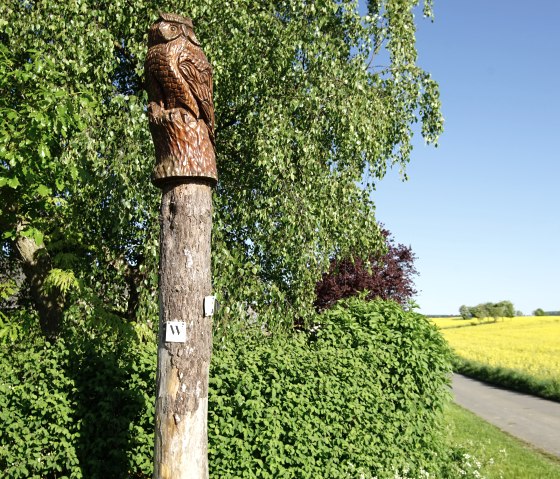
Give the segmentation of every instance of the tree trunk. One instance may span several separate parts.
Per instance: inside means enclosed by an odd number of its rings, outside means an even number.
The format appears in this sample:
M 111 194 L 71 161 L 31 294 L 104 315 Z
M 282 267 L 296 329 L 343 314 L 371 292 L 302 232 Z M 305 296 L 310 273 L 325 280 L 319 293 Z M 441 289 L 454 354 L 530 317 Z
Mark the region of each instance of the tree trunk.
M 44 246 L 38 246 L 34 240 L 20 235 L 17 239 L 15 244 L 18 255 L 21 261 L 21 266 L 26 280 L 29 285 L 31 297 L 38 313 L 41 330 L 46 339 L 52 342 L 57 339 L 60 329 L 63 313 L 63 303 L 59 288 L 53 288 L 49 291 L 45 291 L 44 284 L 52 267 L 50 258 Z M 18 226 L 19 231 L 24 226 Z
M 160 283 L 160 315 L 158 345 L 158 368 L 156 406 L 156 427 L 154 479 L 208 479 L 207 436 L 208 381 L 212 342 L 212 330 L 211 317 L 205 317 L 203 307 L 204 297 L 211 294 L 211 263 L 210 258 L 212 203 L 212 190 L 208 183 L 196 180 L 183 184 L 171 184 L 163 187 L 161 209 Z M 186 342 L 167 342 L 166 337 L 166 324 L 169 320 L 186 322 Z

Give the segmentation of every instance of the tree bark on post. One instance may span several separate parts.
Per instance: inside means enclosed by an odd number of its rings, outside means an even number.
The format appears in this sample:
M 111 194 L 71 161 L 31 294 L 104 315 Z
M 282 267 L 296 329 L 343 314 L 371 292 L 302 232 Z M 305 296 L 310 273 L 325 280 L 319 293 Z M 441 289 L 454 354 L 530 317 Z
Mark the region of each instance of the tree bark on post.
M 206 299 L 211 300 L 211 270 L 212 188 L 217 182 L 214 137 L 214 113 L 212 99 L 212 70 L 194 34 L 192 20 L 175 14 L 160 14 L 160 19 L 149 29 L 148 52 L 145 65 L 149 123 L 155 148 L 156 162 L 152 176 L 153 183 L 162 189 L 159 286 L 160 317 L 159 321 L 154 464 L 154 479 L 208 479 L 207 436 L 208 380 L 212 343 L 211 312 L 205 310 Z
M 208 477 L 207 450 L 207 425 L 208 379 L 212 342 L 211 337 L 212 329 L 211 318 L 203 313 L 203 297 L 211 295 L 210 252 L 211 218 L 211 188 L 205 183 L 186 183 L 164 188 L 161 206 L 160 289 L 160 320 L 158 344 L 155 461 L 154 479 L 189 478 L 196 479 Z M 167 322 L 185 322 L 186 328 L 186 343 L 166 342 Z

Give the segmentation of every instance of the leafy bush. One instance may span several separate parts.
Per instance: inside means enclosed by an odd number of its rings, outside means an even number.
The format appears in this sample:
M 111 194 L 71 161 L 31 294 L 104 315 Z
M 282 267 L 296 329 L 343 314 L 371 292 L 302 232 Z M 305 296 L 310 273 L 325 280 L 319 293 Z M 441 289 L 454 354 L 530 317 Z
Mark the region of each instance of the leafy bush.
M 20 479 L 68 476 L 72 478 L 82 477 L 78 465 L 78 455 L 76 446 L 79 436 L 79 426 L 72 415 L 76 405 L 72 397 L 74 388 L 73 381 L 65 374 L 68 364 L 69 353 L 62 341 L 52 345 L 42 340 L 24 346 L 19 343 L 3 348 L 0 358 L 0 446 L 0 469 L 5 477 Z
M 353 298 L 316 317 L 317 323 L 311 332 L 266 336 L 258 329 L 252 332 L 244 330 L 215 345 L 211 374 L 209 426 L 209 459 L 212 477 L 317 478 L 396 477 L 421 477 L 421 470 L 449 477 L 438 469 L 449 467 L 439 424 L 440 411 L 447 395 L 449 352 L 439 333 L 419 314 L 404 310 L 395 303 L 382 301 L 366 302 Z M 82 332 L 51 344 L 40 338 L 4 345 L 0 359 L 0 471 L 9 478 L 148 478 L 152 472 L 156 349 L 154 343 L 141 343 L 121 333 L 112 335 Z
M 418 274 L 414 264 L 416 257 L 411 248 L 400 244 L 395 244 L 391 234 L 387 229 L 381 227 L 381 234 L 385 242 L 386 251 L 380 250 L 373 254 L 365 261 L 357 257 L 348 257 L 331 260 L 329 271 L 323 274 L 321 279 L 316 286 L 316 296 L 315 305 L 318 310 L 324 310 L 335 304 L 338 300 L 362 294 L 367 291 L 367 298 L 371 300 L 377 298 L 395 301 L 402 305 L 407 304 L 416 293 L 414 286 L 414 276 Z
M 241 334 L 230 339 L 226 346 L 215 349 L 212 365 L 209 413 L 210 465 L 212 477 L 317 478 L 394 477 L 396 472 L 420 478 L 421 471 L 438 472 L 446 454 L 441 441 L 439 421 L 441 409 L 448 395 L 449 351 L 445 342 L 435 328 L 423 316 L 403 309 L 395 303 L 381 300 L 369 302 L 354 298 L 341 303 L 317 318 L 319 322 L 310 333 L 300 333 L 294 338 Z
M 137 343 L 133 338 L 123 339 L 105 345 L 103 341 L 85 341 L 74 350 L 72 355 L 75 359 L 69 373 L 73 377 L 76 390 L 76 403 L 75 416 L 80 423 L 80 438 L 77 447 L 84 478 L 96 478 L 151 477 L 153 465 L 153 452 L 157 348 L 154 343 Z
M 3 345 L 0 357 L 0 467 L 4 477 L 15 479 L 44 478 L 66 478 L 150 477 L 152 468 L 154 400 L 156 351 L 155 345 L 89 336 L 78 342 L 67 342 L 61 339 L 52 344 L 39 338 Z

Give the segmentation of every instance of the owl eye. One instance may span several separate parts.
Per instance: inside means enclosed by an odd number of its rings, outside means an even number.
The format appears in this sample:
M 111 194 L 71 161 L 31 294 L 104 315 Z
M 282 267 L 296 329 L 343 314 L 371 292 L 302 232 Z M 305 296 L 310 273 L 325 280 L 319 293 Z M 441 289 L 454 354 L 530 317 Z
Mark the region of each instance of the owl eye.
M 172 32 L 176 32 L 177 31 L 177 27 L 174 25 L 173 24 L 170 28 L 170 29 Z

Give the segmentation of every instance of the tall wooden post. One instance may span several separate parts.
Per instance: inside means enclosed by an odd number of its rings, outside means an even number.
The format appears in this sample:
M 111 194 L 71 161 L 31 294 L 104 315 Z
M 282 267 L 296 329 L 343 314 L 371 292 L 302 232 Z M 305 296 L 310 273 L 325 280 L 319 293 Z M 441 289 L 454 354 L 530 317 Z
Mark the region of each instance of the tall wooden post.
M 161 207 L 160 290 L 160 323 L 159 327 L 156 414 L 155 467 L 154 478 L 161 479 L 191 478 L 196 479 L 208 477 L 207 451 L 207 423 L 208 379 L 211 351 L 211 318 L 203 313 L 203 299 L 211 294 L 210 255 L 211 211 L 211 189 L 207 184 L 187 183 L 164 188 Z M 168 342 L 178 335 L 186 335 L 185 342 Z
M 154 479 L 208 479 L 207 438 L 208 377 L 212 344 L 211 310 L 213 306 L 211 294 L 211 264 L 210 257 L 212 205 L 212 188 L 217 180 L 214 139 L 214 115 L 212 99 L 212 70 L 195 36 L 191 19 L 174 14 L 162 14 L 149 31 L 149 48 L 145 64 L 149 120 L 156 153 L 156 163 L 152 177 L 154 184 L 162 189 L 159 286 L 160 315 L 158 345 Z

